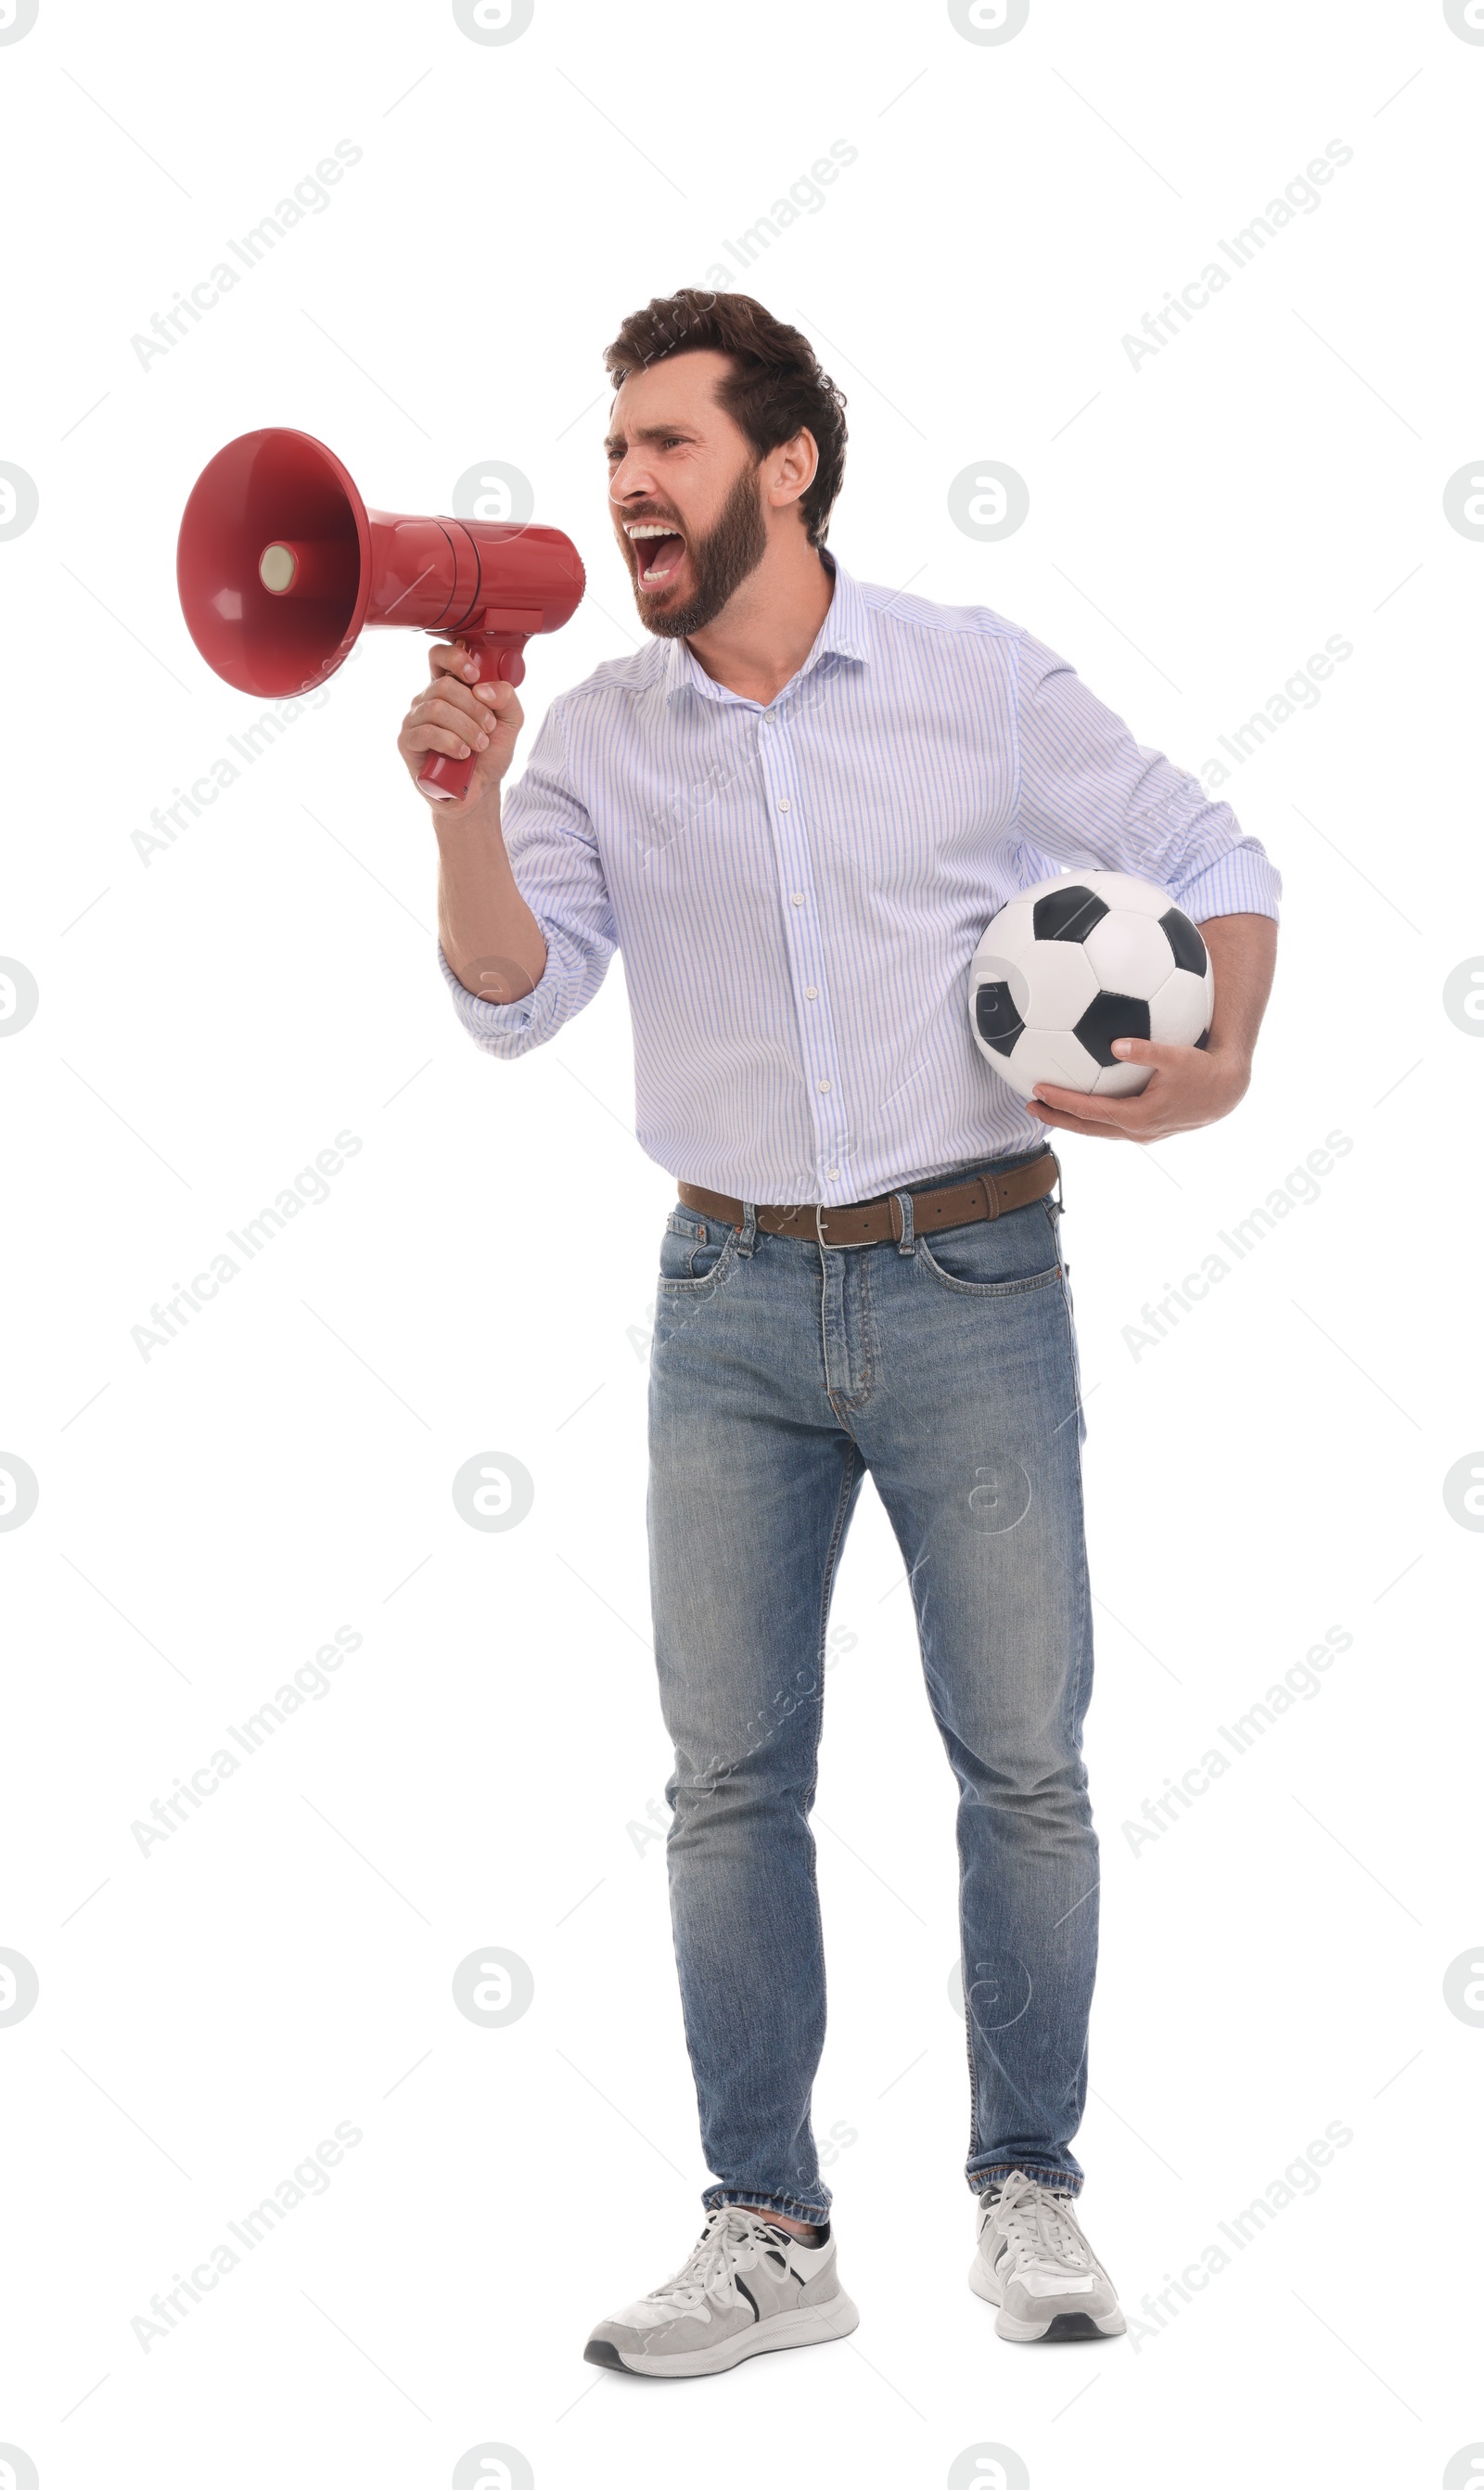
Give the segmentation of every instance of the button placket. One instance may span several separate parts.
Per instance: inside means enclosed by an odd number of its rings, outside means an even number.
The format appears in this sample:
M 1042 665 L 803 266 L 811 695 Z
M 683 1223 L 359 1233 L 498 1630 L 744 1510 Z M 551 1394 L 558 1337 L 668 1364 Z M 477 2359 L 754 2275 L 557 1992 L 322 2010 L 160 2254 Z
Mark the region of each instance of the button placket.
M 827 1000 L 823 999 L 822 960 L 812 864 L 792 771 L 787 728 L 776 714 L 759 719 L 758 763 L 770 815 L 785 902 L 784 936 L 794 991 L 800 999 L 799 1020 L 804 1073 L 812 1094 L 812 1114 L 821 1180 L 837 1181 L 848 1140 L 844 1117 L 839 1103 L 839 1063 Z

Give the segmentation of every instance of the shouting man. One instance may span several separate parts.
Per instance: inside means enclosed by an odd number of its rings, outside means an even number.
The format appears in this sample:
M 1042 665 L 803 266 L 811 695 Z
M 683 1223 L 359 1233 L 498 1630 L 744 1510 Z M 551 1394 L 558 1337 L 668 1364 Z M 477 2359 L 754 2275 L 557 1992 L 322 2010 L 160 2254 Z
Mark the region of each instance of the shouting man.
M 510 685 L 476 683 L 462 648 L 439 647 L 399 739 L 414 779 L 427 752 L 477 756 L 468 798 L 438 804 L 441 959 L 463 1025 L 489 1055 L 522 1057 L 589 1002 L 620 947 L 634 1024 L 638 1139 L 679 1186 L 661 1242 L 650 1388 L 649 1553 L 660 1698 L 674 1750 L 668 1857 L 675 1953 L 710 2185 L 699 2244 L 673 2276 L 595 2328 L 586 2358 L 651 2376 L 692 2376 L 851 2331 L 810 2117 L 826 1996 L 812 1824 L 831 1587 L 864 1474 L 870 1472 L 909 1571 L 928 1694 L 959 1791 L 960 1920 L 978 2244 L 969 2279 L 1012 2341 L 1125 2331 L 1114 2288 L 1075 2217 L 1099 1881 L 1080 1738 L 1093 1669 L 1075 1352 L 1047 1128 L 1146 1144 L 1224 1116 L 1242 1097 L 1274 960 L 1277 875 L 1227 808 L 1127 730 L 1045 646 L 985 607 L 948 607 L 855 581 L 825 547 L 844 463 L 843 401 L 804 337 L 746 297 L 685 291 L 632 315 L 610 347 L 609 506 L 649 645 L 558 697 L 501 809 L 523 710 Z M 1068 867 L 1118 869 L 1156 881 L 1200 927 L 1215 972 L 1215 1020 L 1204 1049 L 1119 1042 L 1153 1076 L 1134 1098 L 1042 1088 L 1029 1109 L 976 1051 L 966 1013 L 966 970 L 987 921 L 1017 890 Z

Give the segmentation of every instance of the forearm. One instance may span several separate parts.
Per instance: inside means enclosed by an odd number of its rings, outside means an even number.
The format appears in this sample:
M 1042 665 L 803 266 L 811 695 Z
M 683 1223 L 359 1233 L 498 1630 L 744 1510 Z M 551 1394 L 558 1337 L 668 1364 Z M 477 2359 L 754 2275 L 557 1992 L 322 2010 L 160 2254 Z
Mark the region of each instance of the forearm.
M 433 816 L 440 852 L 438 911 L 440 941 L 450 969 L 467 990 L 490 1001 L 514 1001 L 532 991 L 545 970 L 547 951 L 541 929 L 516 885 L 503 840 L 498 790 L 471 808 L 438 807 Z
M 1261 913 L 1241 912 L 1206 919 L 1198 927 L 1210 954 L 1215 991 L 1213 1018 L 1206 1052 L 1247 1073 L 1272 983 L 1275 960 L 1277 928 L 1273 918 Z

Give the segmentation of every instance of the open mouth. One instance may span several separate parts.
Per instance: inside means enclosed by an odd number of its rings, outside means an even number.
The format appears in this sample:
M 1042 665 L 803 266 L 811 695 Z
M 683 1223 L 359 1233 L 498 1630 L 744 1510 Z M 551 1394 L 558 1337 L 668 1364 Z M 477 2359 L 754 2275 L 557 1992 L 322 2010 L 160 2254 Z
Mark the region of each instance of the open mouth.
M 677 570 L 684 556 L 684 539 L 679 531 L 659 520 L 627 523 L 625 530 L 631 546 L 640 587 L 652 592 L 663 587 Z

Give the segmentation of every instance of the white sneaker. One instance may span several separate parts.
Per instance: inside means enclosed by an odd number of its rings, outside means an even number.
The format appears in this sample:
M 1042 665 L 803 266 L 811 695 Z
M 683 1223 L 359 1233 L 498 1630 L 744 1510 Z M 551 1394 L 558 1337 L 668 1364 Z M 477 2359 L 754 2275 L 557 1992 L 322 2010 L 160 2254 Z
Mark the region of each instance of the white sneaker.
M 858 2310 L 838 2283 L 835 2244 L 827 2226 L 820 2245 L 809 2246 L 782 2227 L 754 2213 L 724 2205 L 710 2215 L 692 2257 L 668 2282 L 598 2325 L 586 2345 L 584 2358 L 594 2364 L 653 2377 L 688 2377 L 723 2371 L 756 2354 L 826 2341 L 852 2332 L 859 2323 Z
M 1111 2280 L 1092 2250 L 1074 2215 L 1072 2197 L 1015 2171 L 983 2201 L 979 2214 L 978 2251 L 969 2275 L 971 2289 L 1000 2309 L 995 2330 L 1002 2338 L 1019 2342 L 1123 2333 L 1127 2330 Z

